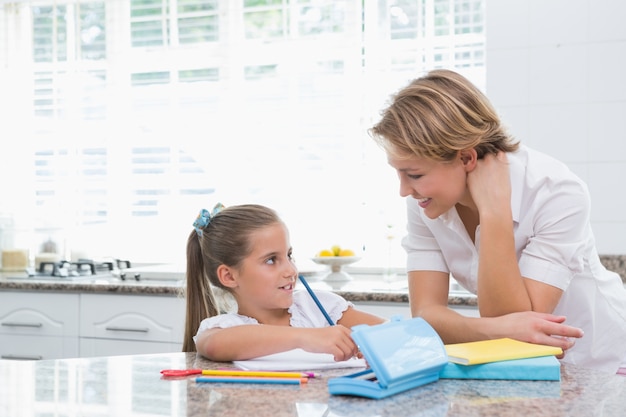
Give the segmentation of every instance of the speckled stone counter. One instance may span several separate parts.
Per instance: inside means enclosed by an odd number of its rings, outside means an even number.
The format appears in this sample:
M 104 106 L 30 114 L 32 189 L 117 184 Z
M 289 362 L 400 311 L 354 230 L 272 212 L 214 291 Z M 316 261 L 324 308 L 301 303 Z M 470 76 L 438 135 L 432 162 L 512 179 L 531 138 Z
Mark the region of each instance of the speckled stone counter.
M 184 292 L 184 273 L 180 271 L 180 278 L 172 280 L 145 280 L 137 281 L 130 279 L 123 281 L 117 278 L 109 279 L 60 279 L 52 280 L 48 279 L 40 280 L 32 278 L 7 279 L 6 275 L 0 277 L 0 291 L 10 290 L 21 291 L 47 291 L 93 293 L 106 293 L 181 296 Z M 306 274 L 313 288 L 331 290 L 353 302 L 409 303 L 408 291 L 405 277 L 399 276 L 391 282 L 386 282 L 381 276 L 373 275 L 361 275 L 353 274 L 356 278 L 350 281 L 328 282 L 323 279 L 324 272 Z M 477 306 L 477 300 L 475 296 L 459 288 L 451 288 L 448 301 L 450 306 L 462 306 L 473 307 Z M 626 255 L 601 255 L 601 260 L 607 269 L 619 273 L 626 286 Z
M 104 279 L 48 279 L 26 278 L 10 279 L 6 278 L 0 278 L 0 291 L 41 291 L 62 292 L 161 295 L 180 296 L 184 294 L 184 280 L 127 280 L 123 281 L 116 278 Z M 313 274 L 308 277 L 310 285 L 316 289 L 332 290 L 352 302 L 365 302 L 408 303 L 408 292 L 405 277 L 399 277 L 393 282 L 387 283 L 375 276 L 360 276 L 350 281 L 338 282 L 326 282 L 323 278 L 323 274 Z M 464 291 L 452 291 L 449 297 L 450 305 L 471 306 L 476 306 L 476 297 Z
M 177 296 L 183 293 L 184 288 L 183 281 L 139 281 L 129 280 L 123 281 L 116 278 L 108 279 L 80 279 L 76 280 L 66 279 L 48 279 L 26 278 L 12 279 L 6 278 L 0 278 L 0 291 L 43 291 L 58 292 L 81 293 L 105 293 L 128 294 L 157 295 L 170 295 Z
M 195 378 L 163 379 L 159 370 L 190 368 L 213 369 L 232 366 L 232 364 L 210 362 L 191 353 L 172 353 L 153 355 L 123 356 L 24 362 L 20 361 L 0 361 L 0 415 L 13 417 L 49 415 L 80 416 L 251 416 L 261 417 L 382 416 L 421 416 L 425 417 L 486 416 L 501 417 L 527 415 L 542 417 L 624 416 L 626 412 L 626 378 L 564 365 L 561 371 L 562 381 L 502 381 L 442 380 L 381 400 L 329 395 L 327 385 L 328 378 L 345 374 L 356 370 L 328 370 L 322 372 L 322 376 L 300 386 L 240 384 L 203 384 L 195 382 Z

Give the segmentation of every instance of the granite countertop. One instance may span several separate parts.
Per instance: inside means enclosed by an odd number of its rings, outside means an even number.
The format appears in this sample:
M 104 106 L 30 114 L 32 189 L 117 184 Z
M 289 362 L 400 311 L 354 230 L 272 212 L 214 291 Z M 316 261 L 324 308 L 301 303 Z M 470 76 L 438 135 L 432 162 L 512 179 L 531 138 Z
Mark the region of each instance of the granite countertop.
M 183 279 L 144 279 L 137 281 L 132 279 L 122 280 L 118 278 L 103 278 L 93 279 L 88 277 L 71 279 L 60 278 L 56 279 L 42 279 L 34 277 L 24 277 L 14 278 L 0 277 L 0 291 L 37 291 L 124 294 L 178 296 L 184 293 L 185 287 Z M 330 290 L 353 302 L 409 303 L 408 291 L 405 277 L 399 276 L 392 282 L 386 282 L 378 275 L 356 275 L 351 281 L 327 282 L 322 274 L 310 274 L 307 279 L 313 289 Z M 477 306 L 476 299 L 474 295 L 460 289 L 452 288 L 449 297 L 449 304 L 461 306 Z
M 75 279 L 41 279 L 25 277 L 7 278 L 16 274 L 0 274 L 0 291 L 10 290 L 21 291 L 41 291 L 129 294 L 177 296 L 184 293 L 184 272 L 178 271 L 157 279 L 151 279 L 149 273 L 147 278 L 139 281 L 132 279 L 121 280 L 115 277 L 105 278 L 98 278 L 82 277 Z M 306 273 L 307 279 L 314 289 L 331 290 L 353 302 L 409 303 L 406 276 L 400 275 L 386 281 L 381 275 L 360 273 L 357 269 L 353 272 L 347 269 L 354 278 L 349 281 L 330 282 L 324 279 L 325 272 L 321 271 Z M 452 306 L 466 306 L 473 307 L 477 306 L 476 296 L 466 291 L 453 282 L 449 294 L 448 303 Z M 607 269 L 617 272 L 626 284 L 626 255 L 602 255 L 600 259 Z
M 195 382 L 195 377 L 167 379 L 161 377 L 160 370 L 192 368 L 211 369 L 233 367 L 232 363 L 211 362 L 192 353 L 102 357 L 38 361 L 0 361 L 0 415 L 13 416 L 39 415 L 122 416 L 199 416 L 214 415 L 271 417 L 408 416 L 438 417 L 473 416 L 518 416 L 523 412 L 540 417 L 563 416 L 623 416 L 626 396 L 626 378 L 567 365 L 561 367 L 561 381 L 440 380 L 381 400 L 329 395 L 327 379 L 357 371 L 336 369 L 322 371 L 322 376 L 300 386 L 244 384 L 205 384 Z

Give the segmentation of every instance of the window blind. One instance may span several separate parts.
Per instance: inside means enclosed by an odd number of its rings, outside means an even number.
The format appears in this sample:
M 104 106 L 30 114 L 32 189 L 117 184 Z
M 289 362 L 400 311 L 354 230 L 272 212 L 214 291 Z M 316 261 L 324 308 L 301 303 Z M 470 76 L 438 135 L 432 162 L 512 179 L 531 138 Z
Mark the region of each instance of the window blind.
M 290 228 L 296 258 L 306 259 L 323 247 L 337 243 L 363 252 L 362 266 L 404 265 L 399 240 L 404 228 L 404 203 L 398 196 L 395 176 L 367 133 L 391 94 L 410 80 L 433 68 L 455 68 L 483 87 L 485 73 L 484 0 L 105 0 L 25 0 L 0 2 L 0 71 L 9 94 L 0 96 L 0 106 L 11 119 L 5 129 L 18 127 L 12 146 L 21 163 L 4 156 L 3 175 L 21 175 L 27 186 L 1 185 L 4 192 L 16 197 L 0 204 L 0 213 L 32 232 L 32 252 L 51 235 L 62 241 L 67 257 L 74 251 L 127 258 L 140 262 L 170 262 L 183 258 L 185 240 L 197 211 L 220 201 L 226 205 L 250 202 L 265 204 L 277 209 Z

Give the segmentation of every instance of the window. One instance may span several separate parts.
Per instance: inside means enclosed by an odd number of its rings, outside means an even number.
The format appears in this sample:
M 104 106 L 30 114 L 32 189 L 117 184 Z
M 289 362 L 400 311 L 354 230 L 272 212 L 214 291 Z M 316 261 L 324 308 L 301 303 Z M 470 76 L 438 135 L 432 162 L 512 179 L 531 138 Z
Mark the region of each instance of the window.
M 404 229 L 404 201 L 398 196 L 395 175 L 386 165 L 383 154 L 366 134 L 391 94 L 415 77 L 433 68 L 455 68 L 483 87 L 485 71 L 484 0 L 72 0 L 13 0 L 0 5 L 0 76 L 4 81 L 0 107 L 13 116 L 4 129 L 17 132 L 0 169 L 6 179 L 19 174 L 25 186 L 2 183 L 4 193 L 17 197 L 0 203 L 0 214 L 14 226 L 32 232 L 32 252 L 53 235 L 69 258 L 75 252 L 129 259 L 136 262 L 175 262 L 184 259 L 185 241 L 197 212 L 220 201 L 226 205 L 255 202 L 276 208 L 289 226 L 296 259 L 306 259 L 322 248 L 335 244 L 364 250 L 361 266 L 404 265 L 399 239 Z

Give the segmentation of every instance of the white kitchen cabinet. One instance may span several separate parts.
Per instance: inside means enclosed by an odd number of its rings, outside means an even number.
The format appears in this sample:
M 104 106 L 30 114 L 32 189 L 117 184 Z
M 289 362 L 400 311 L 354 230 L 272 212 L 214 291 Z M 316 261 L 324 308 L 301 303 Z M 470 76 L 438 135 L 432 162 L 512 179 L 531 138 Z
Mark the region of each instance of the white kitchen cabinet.
M 82 294 L 80 312 L 80 357 L 105 356 L 144 353 L 161 353 L 177 351 L 181 351 L 184 332 L 185 312 L 185 300 L 179 297 L 136 295 Z
M 411 316 L 410 308 L 408 303 L 394 302 L 365 301 L 364 301 L 354 302 L 355 308 L 382 317 L 389 319 L 394 316 L 400 316 L 404 318 L 410 318 Z
M 411 315 L 409 303 L 395 302 L 362 301 L 360 302 L 354 302 L 355 307 L 366 312 L 390 319 L 394 316 L 399 316 L 403 318 L 410 318 Z M 470 317 L 479 317 L 479 313 L 477 307 L 469 306 L 450 306 L 452 310 L 456 311 L 463 315 Z
M 0 357 L 4 359 L 50 359 L 74 357 L 78 356 L 79 306 L 79 294 L 23 292 L 0 292 Z
M 19 360 L 40 360 L 70 358 L 79 357 L 79 352 L 78 337 L 63 337 L 12 335 L 0 334 L 0 359 Z
M 4 359 L 15 359 L 28 360 L 152 353 L 164 353 L 181 351 L 184 332 L 185 312 L 185 299 L 176 296 L 97 294 L 78 294 L 26 291 L 2 291 L 0 295 L 0 357 Z

